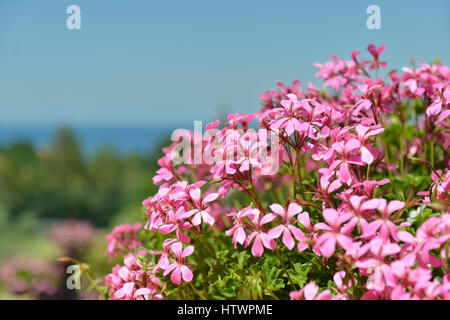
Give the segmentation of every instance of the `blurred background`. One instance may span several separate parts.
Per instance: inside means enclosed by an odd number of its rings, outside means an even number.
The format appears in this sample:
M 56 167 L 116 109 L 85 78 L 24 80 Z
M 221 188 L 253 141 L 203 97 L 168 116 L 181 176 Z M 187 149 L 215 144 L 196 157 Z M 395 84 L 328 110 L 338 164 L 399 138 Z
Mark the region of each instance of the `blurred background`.
M 161 147 L 169 142 L 171 132 L 177 128 L 193 128 L 193 120 L 202 120 L 204 124 L 232 112 L 254 112 L 260 108 L 259 94 L 274 87 L 278 79 L 288 84 L 297 78 L 321 87 L 321 82 L 314 78 L 316 71 L 312 63 L 328 61 L 330 53 L 349 60 L 351 50 L 358 49 L 367 57 L 366 48 L 369 43 L 388 46 L 381 59 L 388 62 L 388 70 L 409 66 L 410 60 L 430 62 L 437 59 L 448 65 L 450 61 L 450 2 L 446 0 L 423 1 L 401 0 L 305 1 L 271 0 L 183 1 L 129 0 L 125 1 L 89 0 L 46 0 L 42 1 L 0 0 L 0 298 L 81 298 L 61 293 L 59 279 L 65 274 L 55 259 L 68 254 L 93 262 L 93 272 L 105 273 L 113 265 L 104 254 L 106 246 L 105 236 L 116 224 L 141 222 L 143 214 L 141 201 L 156 191 L 152 181 Z M 369 30 L 366 25 L 368 5 L 377 4 L 381 10 L 381 30 Z M 66 25 L 69 5 L 78 5 L 81 11 L 81 30 L 69 30 Z M 43 276 L 31 277 L 34 272 Z

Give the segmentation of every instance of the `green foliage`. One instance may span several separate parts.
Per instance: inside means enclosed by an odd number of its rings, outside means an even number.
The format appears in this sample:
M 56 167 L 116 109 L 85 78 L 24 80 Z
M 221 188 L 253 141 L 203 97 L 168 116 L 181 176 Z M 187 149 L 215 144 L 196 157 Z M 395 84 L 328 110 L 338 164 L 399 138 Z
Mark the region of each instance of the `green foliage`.
M 293 269 L 288 270 L 290 276 L 293 282 L 299 286 L 299 287 L 303 287 L 306 283 L 308 279 L 308 274 L 312 267 L 312 263 L 294 263 L 293 265 Z

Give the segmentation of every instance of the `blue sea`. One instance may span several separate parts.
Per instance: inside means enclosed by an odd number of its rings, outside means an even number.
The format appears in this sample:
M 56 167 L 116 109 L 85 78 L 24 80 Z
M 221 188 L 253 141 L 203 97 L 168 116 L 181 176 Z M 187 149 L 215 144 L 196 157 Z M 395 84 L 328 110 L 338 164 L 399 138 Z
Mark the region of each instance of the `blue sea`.
M 150 125 L 148 126 L 87 126 L 67 127 L 75 133 L 85 155 L 92 155 L 99 149 L 106 146 L 110 147 L 122 154 L 133 153 L 148 154 L 155 151 L 165 141 L 169 141 L 173 130 L 182 126 L 175 127 Z M 50 146 L 59 127 L 57 126 L 30 126 L 0 125 L 0 146 L 6 146 L 18 142 L 26 141 L 31 143 L 37 148 L 46 148 Z

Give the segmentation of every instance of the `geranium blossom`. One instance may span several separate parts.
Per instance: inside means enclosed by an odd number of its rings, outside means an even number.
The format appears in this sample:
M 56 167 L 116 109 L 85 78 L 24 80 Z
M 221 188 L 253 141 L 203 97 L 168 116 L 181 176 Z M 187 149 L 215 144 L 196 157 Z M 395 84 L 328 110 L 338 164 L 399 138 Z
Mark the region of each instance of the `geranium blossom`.
M 183 250 L 181 243 L 176 243 L 171 246 L 171 250 L 175 257 L 176 261 L 166 267 L 164 271 L 164 275 L 171 273 L 171 277 L 170 278 L 172 282 L 176 284 L 180 284 L 182 278 L 185 282 L 189 282 L 192 280 L 193 276 L 192 272 L 189 268 L 184 262 L 186 257 L 192 254 L 194 250 L 194 246 L 188 246 Z
M 110 299 L 210 298 L 235 299 L 274 298 L 315 300 L 328 299 L 450 299 L 449 249 L 450 227 L 450 69 L 445 65 L 423 63 L 378 77 L 378 69 L 388 67 L 381 57 L 386 47 L 370 44 L 365 54 L 355 49 L 347 60 L 331 55 L 331 61 L 315 64 L 319 69 L 317 76 L 323 80 L 323 90 L 309 82 L 303 90 L 298 79 L 287 85 L 277 82 L 278 88 L 261 93 L 262 108 L 254 113 L 232 113 L 223 122 L 213 121 L 206 125 L 207 133 L 203 137 L 189 130 L 184 140 L 195 149 L 185 163 L 173 162 L 180 140 L 174 141 L 164 149 L 154 181 L 160 188 L 143 202 L 147 220 L 138 240 L 138 227 L 117 227 L 108 238 L 108 254 L 129 253 L 123 266 L 116 266 L 105 279 Z M 273 164 L 276 169 L 268 174 L 265 169 Z M 298 291 L 299 278 L 306 284 Z M 195 273 L 200 281 L 192 281 Z

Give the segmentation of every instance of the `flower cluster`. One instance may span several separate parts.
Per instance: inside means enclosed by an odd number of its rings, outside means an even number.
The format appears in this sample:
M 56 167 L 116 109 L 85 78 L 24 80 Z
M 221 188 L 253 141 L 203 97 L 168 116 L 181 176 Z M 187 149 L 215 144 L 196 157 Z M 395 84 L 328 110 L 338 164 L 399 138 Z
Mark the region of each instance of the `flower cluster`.
M 129 253 L 124 258 L 124 266 L 117 265 L 112 269 L 112 273 L 105 276 L 105 281 L 108 286 L 109 284 L 109 295 L 111 299 L 130 300 L 144 300 L 153 299 L 158 300 L 162 299 L 162 295 L 159 293 L 162 287 L 160 280 L 153 275 L 151 271 L 145 271 L 142 264 L 137 259 L 136 255 Z
M 113 228 L 112 232 L 106 236 L 106 238 L 108 245 L 106 252 L 110 257 L 112 259 L 119 254 L 124 251 L 131 251 L 141 246 L 142 242 L 138 238 L 137 232 L 143 227 L 140 223 L 136 223 L 132 225 L 129 224 L 119 225 Z
M 230 114 L 224 126 L 219 130 L 219 121 L 208 123 L 205 136 L 191 130 L 164 149 L 164 155 L 158 162 L 160 167 L 152 181 L 160 187 L 156 194 L 143 201 L 148 218 L 144 227 L 150 240 L 141 242 L 133 235 L 139 227 L 121 226 L 108 237 L 108 254 L 115 254 L 118 248 L 133 251 L 140 245 L 151 246 L 147 253 L 154 258 L 137 260 L 136 251 L 126 256 L 125 267 L 116 266 L 106 278 L 111 298 L 156 299 L 166 298 L 166 287 L 178 293 L 179 297 L 195 295 L 201 298 L 208 295 L 207 289 L 202 293 L 202 283 L 214 277 L 214 260 L 218 259 L 220 249 L 249 251 L 256 261 L 272 254 L 279 262 L 285 275 L 280 280 L 284 284 L 276 287 L 285 298 L 296 299 L 450 299 L 449 249 L 450 231 L 450 71 L 446 65 L 421 63 L 419 68 L 404 68 L 402 74 L 391 70 L 383 80 L 377 74 L 388 65 L 379 59 L 385 47 L 368 45 L 369 60 L 361 59 L 359 51 L 353 51 L 349 61 L 331 55 L 332 61 L 314 65 L 320 69 L 317 76 L 325 81 L 322 90 L 309 83 L 304 91 L 298 79 L 288 87 L 279 82 L 279 88 L 261 94 L 262 109 L 253 114 Z M 294 259 L 300 261 L 313 260 L 324 274 L 316 283 L 314 276 L 300 289 L 290 275 L 297 265 Z M 420 219 L 408 219 L 412 208 L 421 205 Z M 184 162 L 177 161 L 180 143 L 185 146 Z M 272 298 L 275 293 L 265 284 L 261 284 Z M 153 247 L 155 237 L 160 237 L 160 248 Z M 222 243 L 222 233 L 229 237 L 229 243 Z M 186 288 L 192 288 L 193 293 L 186 292 Z M 331 288 L 326 279 L 333 283 Z

